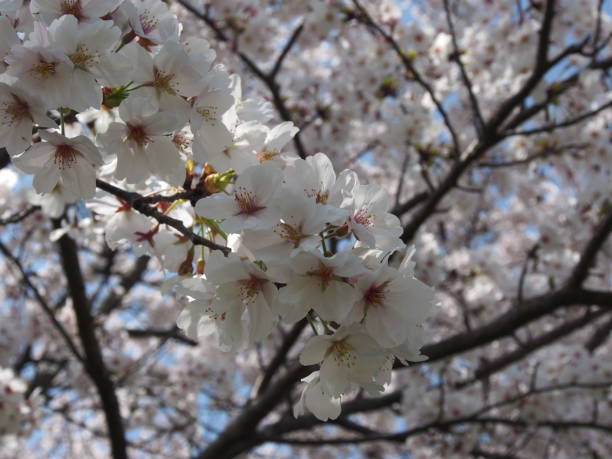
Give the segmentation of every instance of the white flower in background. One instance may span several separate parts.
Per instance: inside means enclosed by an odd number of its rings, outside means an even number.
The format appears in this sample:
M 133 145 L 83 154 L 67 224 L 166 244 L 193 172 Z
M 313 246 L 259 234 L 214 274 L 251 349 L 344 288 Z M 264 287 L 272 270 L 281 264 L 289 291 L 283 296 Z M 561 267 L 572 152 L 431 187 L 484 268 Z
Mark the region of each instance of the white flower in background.
M 33 15 L 48 25 L 54 20 L 66 15 L 70 15 L 76 18 L 80 22 L 91 22 L 96 21 L 112 12 L 123 0 L 31 0 L 30 7 Z
M 216 57 L 216 53 L 214 49 L 212 49 L 208 41 L 199 37 L 188 37 L 182 44 L 190 59 L 191 64 L 195 67 L 202 78 L 207 76 Z
M 336 209 L 326 209 L 317 205 L 306 197 L 288 186 L 283 186 L 278 195 L 283 197 L 276 202 L 280 215 L 280 220 L 270 229 L 255 231 L 245 231 L 243 237 L 245 243 L 257 258 L 266 262 L 279 263 L 285 263 L 289 257 L 303 250 L 313 250 L 321 245 L 321 238 L 320 233 L 328 227 L 328 223 L 336 219 L 336 214 L 343 211 Z
M 322 153 L 318 153 L 308 157 L 304 160 L 300 159 L 296 160 L 291 166 L 285 169 L 285 180 L 293 187 L 300 190 L 307 196 L 318 204 L 323 205 L 330 205 L 339 207 L 342 203 L 346 190 L 343 190 L 346 186 L 345 182 L 341 180 L 336 181 L 336 176 L 333 165 L 328 157 Z
M 5 16 L 0 16 L 0 74 L 4 72 L 8 65 L 4 62 L 4 58 L 8 55 L 12 47 L 13 46 L 20 43 L 19 39 L 16 32 L 13 27 L 10 20 Z
M 190 126 L 194 136 L 194 157 L 198 162 L 214 161 L 214 158 L 230 154 L 225 150 L 232 145 L 233 137 L 228 127 L 226 115 L 236 102 L 231 90 L 231 80 L 226 71 L 220 68 L 214 68 L 202 81 L 203 88 L 196 97 L 191 100 Z
M 193 250 L 193 245 L 189 239 L 181 234 L 171 231 L 158 231 L 153 237 L 153 242 L 155 249 L 154 253 L 159 260 L 163 268 L 173 272 L 180 272 L 182 264 L 188 260 L 190 256 L 188 251 Z
M 229 76 L 231 94 L 234 100 L 234 104 L 224 114 L 222 118 L 223 123 L 230 133 L 230 137 L 225 136 L 222 140 L 211 145 L 204 142 L 200 142 L 197 149 L 194 149 L 194 154 L 201 156 L 200 161 L 206 160 L 219 170 L 233 169 L 239 174 L 247 168 L 259 163 L 251 145 L 253 135 L 259 143 L 264 141 L 267 134 L 267 128 L 262 124 L 269 121 L 273 116 L 273 109 L 271 103 L 260 99 L 242 99 L 242 89 L 240 78 L 235 74 Z M 224 85 L 216 84 L 221 89 L 225 89 Z
M 350 209 L 350 215 L 348 219 L 348 225 L 357 239 L 372 248 L 376 248 L 387 251 L 391 251 L 402 247 L 403 243 L 399 238 L 403 231 L 401 223 L 398 217 L 388 212 L 391 206 L 390 198 L 385 190 L 376 184 L 361 185 L 355 180 L 353 189 L 348 198 L 347 197 L 341 206 Z
M 238 178 L 231 194 L 218 193 L 200 200 L 196 205 L 196 213 L 204 217 L 214 219 L 222 219 L 221 226 L 226 232 L 238 233 L 244 230 L 271 229 L 278 221 L 280 216 L 275 200 L 282 178 L 282 171 L 273 165 L 258 165 L 247 169 Z
M 10 12 L 14 12 L 19 9 L 22 5 L 23 4 L 23 0 L 0 0 L 0 12 L 6 13 Z
M 323 320 L 339 323 L 343 322 L 360 296 L 359 291 L 355 289 L 349 278 L 365 273 L 359 258 L 348 252 L 341 252 L 331 257 L 326 257 L 317 252 L 303 252 L 285 261 L 290 267 L 293 274 L 285 287 L 280 290 L 279 295 L 281 313 L 286 321 L 293 322 L 304 317 L 310 309 L 314 309 Z
M 30 202 L 34 205 L 39 205 L 46 216 L 47 215 L 52 218 L 57 218 L 61 217 L 65 210 L 67 204 L 77 201 L 79 198 L 75 193 L 65 187 L 61 181 L 49 192 L 42 194 L 31 193 Z
M 0 146 L 6 148 L 9 155 L 13 156 L 23 152 L 32 142 L 32 132 L 33 124 L 35 123 L 43 127 L 51 127 L 55 126 L 55 122 L 48 117 L 44 106 L 41 101 L 29 95 L 24 91 L 16 87 L 12 87 L 0 82 Z
M 189 278 L 183 279 L 177 290 L 182 294 L 189 296 L 190 300 L 189 304 L 182 310 L 177 319 L 177 325 L 189 338 L 196 339 L 213 335 L 216 339 L 217 343 L 221 343 L 221 338 L 222 328 L 216 325 L 216 321 L 226 320 L 222 314 L 216 314 L 211 305 L 215 295 L 215 286 L 200 277 Z
M 284 166 L 289 157 L 296 158 L 295 154 L 280 154 L 284 146 L 300 131 L 292 122 L 288 121 L 277 125 L 271 129 L 264 125 L 265 138 L 260 138 L 260 142 L 254 141 L 252 147 L 258 160 L 263 163 L 268 161 L 273 162 L 280 166 Z
M 320 363 L 320 379 L 325 393 L 338 397 L 356 385 L 372 385 L 376 379 L 377 373 L 381 371 L 387 358 L 386 354 L 382 353 L 375 341 L 358 326 L 353 325 L 339 328 L 333 335 L 321 335 L 312 337 L 306 344 L 300 355 L 300 362 L 304 365 L 311 365 Z
M 99 190 L 96 198 L 88 201 L 87 206 L 94 218 L 102 217 L 105 221 L 104 235 L 107 244 L 113 251 L 129 241 L 138 254 L 147 253 L 145 245 L 149 245 L 148 237 L 152 238 L 154 234 L 151 229 L 155 226 L 154 221 L 136 211 L 127 203 L 113 196 L 110 196 Z
M 30 10 L 30 3 L 26 0 L 0 0 L 0 13 L 9 19 L 15 31 L 20 32 L 27 36 L 33 29 L 35 22 Z
M 135 35 L 147 40 L 154 45 L 158 45 L 166 42 L 170 40 L 178 40 L 179 36 L 180 27 L 176 16 L 172 13 L 164 2 L 157 0 L 132 0 L 134 1 L 122 3 L 121 7 L 126 13 L 129 19 L 129 23 Z
M 153 56 L 140 46 L 133 43 L 125 47 L 125 52 L 131 59 L 132 71 L 130 77 L 135 86 L 141 86 L 135 93 L 142 97 L 161 100 L 163 96 L 175 96 L 192 97 L 197 95 L 201 90 L 201 76 L 194 66 L 184 47 L 177 41 L 169 41 L 164 43 L 157 53 Z
M 339 397 L 334 397 L 326 393 L 325 389 L 320 379 L 318 371 L 312 373 L 301 381 L 306 383 L 299 400 L 293 407 L 293 414 L 296 418 L 303 415 L 306 409 L 311 412 L 319 419 L 324 422 L 338 418 L 341 412 L 341 401 Z
M 274 315 L 272 311 L 276 309 L 278 290 L 274 283 L 258 265 L 235 254 L 226 257 L 218 252 L 213 252 L 207 259 L 207 267 L 205 271 L 207 281 L 216 287 L 215 296 L 212 302 L 212 308 L 215 314 L 221 314 L 226 320 L 216 322 L 223 330 L 223 339 L 228 340 L 223 344 L 234 351 L 242 349 L 244 345 L 262 341 L 268 336 L 274 325 Z
M 74 66 L 70 58 L 60 51 L 47 47 L 48 43 L 43 45 L 33 45 L 27 46 L 17 45 L 12 48 L 10 53 L 4 60 L 9 64 L 5 74 L 13 77 L 29 93 L 41 99 L 44 103 L 45 108 L 71 107 L 72 75 Z M 43 36 L 48 32 L 44 31 Z
M 94 197 L 96 186 L 96 168 L 102 165 L 102 159 L 100 153 L 91 140 L 84 136 L 69 138 L 53 132 L 41 131 L 39 135 L 43 141 L 35 144 L 29 149 L 13 159 L 15 166 L 26 173 L 35 174 L 33 184 L 36 191 L 40 193 L 47 193 L 54 189 L 61 179 L 63 186 L 80 198 L 87 199 Z
M 250 145 L 250 137 L 252 130 L 252 124 L 258 122 L 249 122 L 247 123 L 242 123 L 226 134 L 227 126 L 210 125 L 204 128 L 194 136 L 194 142 L 193 151 L 195 160 L 201 162 L 208 162 L 214 166 L 217 170 L 224 170 L 233 169 L 239 174 L 250 167 L 260 163 L 252 153 Z M 224 120 L 222 125 L 227 125 Z
M 115 176 L 120 179 L 125 179 L 130 183 L 138 183 L 153 175 L 164 178 L 181 176 L 183 166 L 179 153 L 170 136 L 173 131 L 181 126 L 181 122 L 172 113 L 166 112 L 158 112 L 156 104 L 140 97 L 131 96 L 119 106 L 119 113 L 123 123 L 112 123 L 106 132 L 100 135 L 98 139 L 108 153 L 117 155 L 117 164 L 115 172 Z
M 410 263 L 404 260 L 401 271 L 383 264 L 377 269 L 368 273 L 357 280 L 356 286 L 360 293 L 360 298 L 351 313 L 352 321 L 363 321 L 364 327 L 370 336 L 375 339 L 381 347 L 388 348 L 400 346 L 411 338 L 412 334 L 418 334 L 421 326 L 432 311 L 435 298 L 432 289 L 416 279 L 412 277 Z M 413 350 L 418 354 L 418 349 Z
M 63 52 L 71 61 L 74 67 L 72 78 L 70 107 L 77 111 L 83 111 L 91 107 L 98 108 L 102 102 L 102 90 L 100 86 L 107 68 L 112 67 L 112 58 L 109 51 L 116 46 L 120 37 L 120 30 L 109 21 L 98 21 L 91 23 L 79 23 L 73 15 L 66 15 L 54 21 L 49 28 L 50 43 L 53 48 Z
M 214 158 L 224 155 L 229 156 L 226 150 L 232 143 L 232 135 L 222 120 L 222 115 L 233 105 L 233 99 L 228 92 L 220 90 L 210 91 L 206 90 L 193 100 L 191 122 L 192 131 L 195 132 L 194 137 L 195 146 L 194 149 L 194 158 L 201 163 L 209 161 L 218 166 L 223 168 L 223 164 L 218 162 Z

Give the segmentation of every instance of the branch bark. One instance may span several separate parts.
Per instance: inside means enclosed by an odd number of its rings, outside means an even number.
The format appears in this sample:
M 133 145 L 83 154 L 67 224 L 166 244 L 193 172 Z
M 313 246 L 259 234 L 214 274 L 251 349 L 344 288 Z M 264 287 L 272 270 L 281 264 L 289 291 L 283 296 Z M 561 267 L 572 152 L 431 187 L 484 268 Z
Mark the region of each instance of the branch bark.
M 85 369 L 95 385 L 102 404 L 114 459 L 128 459 L 126 438 L 118 400 L 115 391 L 114 384 L 108 372 L 102 357 L 102 353 L 95 332 L 95 324 L 90 310 L 90 306 L 86 294 L 85 285 L 80 266 L 77 246 L 73 239 L 66 234 L 58 240 L 58 246 L 63 268 L 66 278 L 76 318 L 79 335 L 85 354 Z M 61 228 L 60 221 L 54 221 L 54 227 Z

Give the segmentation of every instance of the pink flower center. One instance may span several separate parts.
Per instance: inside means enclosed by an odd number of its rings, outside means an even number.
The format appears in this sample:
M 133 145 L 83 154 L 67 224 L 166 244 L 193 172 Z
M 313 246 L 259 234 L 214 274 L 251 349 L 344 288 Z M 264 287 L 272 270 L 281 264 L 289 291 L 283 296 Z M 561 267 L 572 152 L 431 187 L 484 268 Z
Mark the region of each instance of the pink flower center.
M 374 218 L 374 214 L 368 213 L 368 208 L 361 208 L 353 217 L 353 221 L 358 224 L 365 226 L 371 226 Z
M 265 208 L 257 203 L 256 197 L 254 193 L 250 191 L 244 189 L 240 189 L 235 192 L 234 197 L 236 203 L 238 207 L 238 211 L 235 215 L 252 215 Z
M 380 307 L 384 306 L 384 304 L 386 293 L 386 289 L 388 285 L 388 282 L 385 282 L 379 285 L 374 285 L 369 288 L 365 293 L 363 299 L 366 307 Z
M 60 170 L 62 170 L 73 167 L 75 163 L 76 164 L 79 153 L 78 151 L 69 145 L 57 145 L 54 157 L 54 162 Z
M 333 267 L 328 266 L 321 263 L 317 269 L 307 272 L 307 275 L 310 276 L 319 278 L 321 285 L 322 290 L 325 290 L 331 281 L 334 280 L 334 271 Z
M 152 15 L 150 9 L 146 9 L 140 14 L 139 19 L 142 29 L 145 34 L 148 34 L 156 28 L 159 22 L 159 20 L 153 15 Z
M 146 146 L 151 140 L 146 131 L 143 125 L 133 125 L 128 123 L 127 126 L 128 130 L 128 134 L 127 138 L 135 143 L 140 147 Z
M 163 92 L 166 92 L 172 95 L 176 95 L 176 92 L 172 85 L 174 76 L 174 74 L 167 74 L 156 68 L 154 70 L 154 80 L 146 85 L 156 88 L 156 89 Z
M 15 95 L 11 93 L 12 101 L 2 103 L 0 106 L 0 111 L 2 124 L 7 124 L 12 125 L 26 118 L 31 120 L 31 116 L 29 106 L 26 102 L 22 100 Z
M 312 190 L 305 190 L 306 195 L 311 198 L 315 196 L 316 203 L 319 204 L 326 204 L 329 196 L 329 192 L 328 191 L 318 190 L 310 189 Z
M 264 150 L 264 151 L 257 153 L 256 156 L 260 162 L 261 163 L 271 160 L 278 156 L 281 152 L 270 150 Z
M 72 15 L 76 17 L 79 21 L 83 19 L 82 8 L 79 0 L 62 0 L 60 8 L 63 15 Z
M 45 80 L 54 76 L 57 72 L 56 68 L 57 64 L 56 62 L 46 62 L 41 60 L 30 69 L 30 73 L 32 74 L 34 78 L 41 80 Z
M 285 240 L 293 244 L 293 246 L 297 248 L 302 240 L 306 237 L 303 233 L 301 227 L 294 226 L 288 223 L 280 223 L 275 226 L 273 231 L 280 237 Z
M 268 281 L 264 279 L 259 278 L 251 274 L 249 278 L 239 281 L 240 287 L 240 295 L 243 301 L 249 302 L 255 298 L 258 294 L 262 292 L 264 284 Z
M 348 344 L 345 339 L 337 341 L 333 341 L 332 344 L 328 350 L 328 354 L 332 354 L 332 357 L 338 366 L 343 367 L 349 369 L 355 366 L 357 358 L 355 353 L 353 347 Z

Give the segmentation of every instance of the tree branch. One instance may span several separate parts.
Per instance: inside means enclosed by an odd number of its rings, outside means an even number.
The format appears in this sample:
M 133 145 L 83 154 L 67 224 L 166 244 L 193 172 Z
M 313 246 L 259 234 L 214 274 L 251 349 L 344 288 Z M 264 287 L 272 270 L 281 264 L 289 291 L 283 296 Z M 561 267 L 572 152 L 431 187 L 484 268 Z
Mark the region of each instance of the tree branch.
M 533 339 L 528 341 L 514 351 L 510 352 L 485 363 L 475 370 L 473 379 L 458 384 L 456 388 L 462 388 L 478 381 L 484 379 L 501 370 L 511 364 L 521 360 L 535 351 L 562 338 L 592 322 L 611 311 L 605 309 L 601 309 L 591 313 L 587 313 L 576 319 L 567 322 Z
M 473 86 L 461 59 L 461 55 L 460 51 L 449 5 L 449 0 L 444 0 L 444 6 L 447 24 L 450 32 L 453 46 L 453 59 L 457 63 L 460 70 L 461 77 L 468 93 L 474 117 L 474 121 L 477 134 L 481 135 L 484 128 L 484 120 L 480 110 L 478 101 L 473 91 Z
M 185 336 L 176 328 L 164 329 L 128 329 L 126 330 L 128 334 L 131 338 L 144 338 L 155 337 L 165 339 L 173 339 L 184 344 L 191 346 L 197 346 L 198 342 L 189 338 Z
M 308 322 L 305 318 L 297 322 L 296 322 L 284 339 L 280 347 L 277 351 L 274 357 L 266 369 L 260 384 L 257 390 L 257 396 L 260 396 L 268 387 L 280 367 L 285 362 L 288 353 L 295 343 L 308 323 Z
M 102 315 L 109 314 L 119 306 L 128 292 L 137 284 L 141 281 L 143 275 L 147 268 L 150 257 L 148 256 L 141 256 L 136 261 L 132 269 L 122 277 L 119 283 L 120 290 L 113 289 L 101 303 L 97 310 L 98 315 Z
M 268 78 L 274 81 L 282 66 L 284 60 L 296 42 L 304 28 L 304 24 L 302 23 L 294 30 L 275 63 L 272 69 L 268 74 Z
M 572 286 L 580 286 L 587 279 L 590 267 L 594 264 L 597 254 L 608 238 L 612 230 L 612 211 L 608 209 L 607 215 L 599 224 L 593 236 L 586 246 L 581 255 L 578 263 L 574 269 L 570 278 L 570 282 Z
M 85 354 L 85 368 L 97 389 L 105 416 L 109 436 L 114 459 L 128 459 L 127 443 L 118 401 L 113 382 L 104 363 L 100 347 L 95 334 L 95 326 L 86 295 L 85 284 L 80 267 L 76 243 L 66 234 L 57 241 L 64 271 L 73 305 L 79 334 Z M 61 228 L 60 221 L 54 221 L 54 227 Z
M 139 212 L 173 228 L 189 238 L 195 245 L 202 245 L 214 250 L 218 250 L 222 252 L 227 256 L 231 252 L 230 248 L 218 244 L 210 240 L 196 234 L 192 231 L 185 227 L 181 221 L 168 216 L 147 204 L 143 200 L 143 196 L 137 193 L 124 190 L 104 181 L 97 179 L 96 186 L 101 189 L 120 198 L 127 203 L 133 208 Z

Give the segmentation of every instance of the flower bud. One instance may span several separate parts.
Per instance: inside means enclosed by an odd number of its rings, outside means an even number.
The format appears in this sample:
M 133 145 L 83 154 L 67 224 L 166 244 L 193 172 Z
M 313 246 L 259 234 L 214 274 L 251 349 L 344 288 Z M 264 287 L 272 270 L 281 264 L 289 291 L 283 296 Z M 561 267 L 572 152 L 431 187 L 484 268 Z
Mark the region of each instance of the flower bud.
M 129 96 L 129 90 L 127 89 L 127 85 L 124 85 L 116 88 L 104 87 L 103 90 L 103 100 L 102 104 L 106 107 L 110 109 L 117 107 Z

